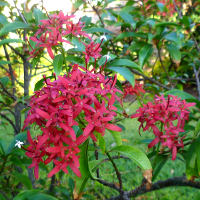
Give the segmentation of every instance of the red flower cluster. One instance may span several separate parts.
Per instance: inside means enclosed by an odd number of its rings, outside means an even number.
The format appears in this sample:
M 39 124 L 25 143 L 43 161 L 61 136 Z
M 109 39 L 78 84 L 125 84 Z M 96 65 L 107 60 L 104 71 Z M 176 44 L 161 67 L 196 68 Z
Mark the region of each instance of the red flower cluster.
M 102 136 L 105 134 L 105 130 L 108 129 L 115 131 L 122 131 L 119 127 L 111 123 L 112 120 L 116 114 L 116 109 L 113 105 L 116 100 L 120 101 L 116 94 L 119 90 L 115 88 L 116 80 L 116 75 L 114 79 L 106 77 L 102 74 L 98 73 L 97 74 L 93 73 L 94 70 L 90 71 L 76 64 L 72 68 L 71 72 L 67 75 L 57 77 L 59 78 L 51 83 L 50 79 L 45 80 L 46 84 L 47 85 L 33 95 L 30 100 L 30 109 L 27 117 L 25 121 L 24 128 L 30 124 L 35 123 L 41 128 L 42 135 L 37 136 L 36 140 L 32 140 L 29 131 L 28 134 L 28 140 L 30 145 L 27 149 L 26 155 L 32 159 L 32 163 L 29 167 L 35 167 L 35 177 L 38 178 L 38 164 L 41 162 L 48 165 L 52 160 L 55 166 L 51 172 L 47 175 L 50 177 L 61 170 L 68 174 L 67 167 L 68 165 L 77 176 L 81 176 L 79 169 L 79 146 L 90 137 L 96 142 L 95 132 L 99 132 Z M 79 126 L 82 130 L 82 133 L 79 137 L 74 130 L 75 126 Z
M 167 13 L 165 12 L 157 12 L 158 15 L 165 16 L 172 16 L 176 11 L 175 5 L 174 4 L 172 0 L 159 0 L 156 2 L 161 3 L 167 8 Z M 181 4 L 180 0 L 175 0 L 176 5 L 179 7 L 181 6 Z M 151 9 L 151 5 L 149 5 L 145 6 L 146 11 L 147 10 L 150 10 Z M 148 4 L 149 0 L 144 0 L 144 4 Z
M 177 147 L 184 147 L 183 140 L 184 137 L 180 137 L 179 133 L 184 132 L 184 128 L 185 122 L 189 117 L 189 110 L 188 108 L 195 105 L 195 103 L 188 103 L 184 100 L 182 100 L 173 95 L 169 95 L 167 101 L 162 94 L 162 96 L 156 96 L 153 103 L 150 102 L 137 110 L 136 114 L 132 115 L 132 118 L 138 118 L 138 120 L 141 124 L 139 128 L 140 129 L 142 128 L 144 132 L 152 128 L 155 138 L 148 146 L 150 148 L 154 146 L 160 141 L 163 147 L 167 147 L 172 150 L 172 160 L 176 160 Z
M 30 53 L 31 57 L 35 57 L 36 56 L 38 51 L 41 51 L 41 49 L 47 48 L 48 54 L 53 60 L 54 56 L 52 49 L 53 46 L 57 46 L 63 42 L 67 43 L 71 43 L 69 41 L 65 39 L 68 35 L 81 36 L 87 37 L 91 40 L 90 36 L 85 32 L 82 30 L 85 24 L 80 21 L 78 23 L 74 23 L 70 20 L 74 17 L 73 15 L 69 16 L 65 16 L 62 11 L 57 15 L 57 14 L 50 16 L 48 20 L 41 20 L 42 25 L 39 25 L 39 29 L 38 30 L 33 37 L 29 38 L 33 41 L 36 42 L 36 47 L 38 47 L 38 49 L 33 49 Z
M 135 81 L 135 85 L 133 89 L 133 86 L 129 83 L 125 84 L 124 87 L 124 97 L 123 95 L 124 99 L 127 95 L 134 95 L 141 96 L 141 93 L 145 93 L 145 90 L 143 88 L 143 84 L 141 84 L 137 81 Z

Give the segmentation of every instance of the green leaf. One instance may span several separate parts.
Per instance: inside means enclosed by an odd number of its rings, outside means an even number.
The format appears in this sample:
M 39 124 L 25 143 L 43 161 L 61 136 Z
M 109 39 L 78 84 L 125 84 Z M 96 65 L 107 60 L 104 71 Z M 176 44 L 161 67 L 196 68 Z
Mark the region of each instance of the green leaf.
M 117 146 L 110 150 L 113 151 L 114 151 L 124 155 L 128 157 L 134 162 L 143 170 L 147 170 L 152 169 L 151 163 L 150 162 L 148 158 L 144 152 L 143 152 L 139 149 L 138 148 L 126 145 L 120 145 L 122 146 Z
M 189 100 L 194 100 L 195 102 L 198 101 L 195 97 L 188 93 L 177 89 L 174 89 L 170 90 L 164 93 L 165 96 L 170 95 L 168 94 L 172 95 L 177 96 L 182 99 Z
M 120 17 L 127 23 L 131 24 L 133 27 L 134 29 L 136 25 L 135 19 L 134 21 L 133 16 L 128 13 L 124 11 L 121 11 L 119 14 Z
M 81 178 L 77 177 L 76 180 L 76 189 L 78 194 L 81 194 L 83 191 L 90 176 L 91 176 L 88 163 L 88 145 L 89 141 L 87 140 L 81 145 L 80 150 L 80 159 L 79 159 L 81 175 Z
M 8 34 L 9 32 L 13 32 L 17 30 L 18 29 L 25 29 L 29 28 L 29 25 L 25 23 L 17 21 L 15 22 L 9 23 L 4 25 L 2 29 L 0 31 L 0 36 L 2 36 Z
M 170 33 L 169 33 L 163 37 L 166 39 L 166 40 L 175 42 L 176 43 L 180 42 L 179 41 L 179 39 L 176 32 L 172 32 Z
M 43 77 L 41 80 L 40 80 L 35 84 L 34 91 L 40 90 L 44 85 L 45 84 L 44 79 Z M 46 79 L 50 78 L 50 79 L 55 77 L 53 76 L 50 76 L 46 77 Z
M 117 145 L 118 146 L 122 145 L 122 140 L 120 132 L 116 132 L 111 130 L 108 130 L 111 134 L 115 141 Z
M 75 47 L 76 52 L 77 51 L 81 51 L 81 52 L 85 51 L 85 47 L 82 42 L 80 42 L 78 38 L 74 38 L 72 39 L 72 43 Z
M 71 62 L 69 63 L 74 63 L 82 65 L 84 62 L 82 58 L 80 57 L 79 57 L 72 55 L 67 55 L 66 57 L 66 61 Z
M 126 66 L 137 70 L 141 72 L 143 72 L 143 71 L 139 65 L 138 65 L 134 62 L 130 60 L 126 59 L 117 59 L 107 65 L 107 67 L 116 66 Z
M 25 42 L 20 39 L 4 39 L 0 41 L 0 45 L 11 43 L 23 43 Z
M 109 67 L 107 68 L 118 73 L 124 77 L 124 78 L 130 82 L 133 87 L 134 87 L 135 81 L 133 73 L 127 68 L 123 67 Z
M 92 27 L 90 28 L 84 29 L 84 31 L 86 31 L 88 33 L 98 33 L 96 32 L 103 33 L 108 33 L 112 34 L 114 33 L 104 28 L 98 27 Z
M 172 44 L 167 44 L 166 47 L 169 52 L 170 55 L 174 61 L 179 62 L 180 62 L 181 58 L 181 53 L 179 49 L 178 49 L 176 45 Z
M 160 22 L 162 23 L 158 23 L 154 26 L 158 27 L 167 26 L 174 26 L 178 27 L 180 26 L 176 23 L 170 22 Z
M 42 192 L 42 191 L 34 189 L 35 190 L 28 190 L 22 191 L 15 196 L 13 200 L 58 200 L 58 199 L 50 195 L 43 193 Z
M 104 56 L 102 56 L 98 61 L 98 65 L 100 66 L 104 65 L 106 61 L 106 57 Z M 116 55 L 112 54 L 109 54 L 110 57 L 107 61 L 107 63 L 116 58 Z M 110 64 L 106 64 L 107 66 Z
M 194 135 L 197 136 L 200 131 L 200 118 L 195 126 Z
M 0 14 L 0 24 L 4 25 L 8 23 L 7 18 L 2 14 Z
M 37 25 L 41 24 L 40 20 L 45 19 L 47 18 L 45 14 L 40 10 L 38 8 L 34 8 L 33 12 L 34 18 L 35 16 L 35 20 Z
M 139 37 L 144 39 L 148 38 L 147 37 L 146 33 L 141 33 L 143 32 L 140 33 L 128 32 L 124 32 L 120 34 L 114 39 L 116 41 L 121 40 L 128 37 Z
M 162 168 L 167 161 L 168 160 L 168 156 L 158 155 L 156 155 L 154 161 L 153 159 L 153 164 L 152 166 L 153 170 L 153 174 L 152 181 L 155 180 Z
M 142 68 L 144 65 L 148 60 L 151 55 L 152 55 L 153 51 L 153 46 L 149 44 L 146 45 L 140 50 L 139 55 L 139 63 Z
M 100 148 L 103 154 L 104 152 L 105 154 L 106 148 L 106 144 L 104 138 L 101 134 L 97 132 L 97 137 L 98 145 Z
M 4 1 L 0 1 L 0 7 L 6 6 L 10 5 L 8 3 Z
M 27 134 L 25 130 L 24 132 L 22 132 L 16 135 L 10 144 L 6 152 L 4 153 L 8 154 L 12 152 L 11 151 L 15 148 L 19 148 L 17 147 L 15 147 L 16 141 L 17 140 L 22 142 L 26 142 L 25 141 L 27 137 Z
M 165 7 L 163 3 L 157 2 L 157 4 L 156 2 L 157 6 L 161 12 L 164 12 L 165 11 Z
M 55 72 L 57 76 L 62 72 L 62 69 L 64 58 L 62 54 L 59 54 L 58 56 L 57 54 L 53 60 L 53 62 L 54 72 Z
M 28 176 L 25 175 L 17 172 L 14 172 L 13 174 L 16 178 L 18 183 L 22 183 L 25 187 L 26 186 L 27 189 L 32 189 L 32 184 Z
M 1 78 L 0 79 L 1 84 L 2 83 L 5 88 L 9 82 L 9 78 L 6 76 Z

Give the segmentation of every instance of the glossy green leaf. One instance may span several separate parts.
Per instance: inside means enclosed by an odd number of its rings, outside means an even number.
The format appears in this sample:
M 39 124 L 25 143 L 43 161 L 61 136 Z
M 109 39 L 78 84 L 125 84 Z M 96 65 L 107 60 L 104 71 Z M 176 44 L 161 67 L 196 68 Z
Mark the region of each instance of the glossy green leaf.
M 144 65 L 148 60 L 151 55 L 152 55 L 153 51 L 153 46 L 148 44 L 146 45 L 140 50 L 139 55 L 139 63 L 142 68 Z
M 195 126 L 194 135 L 197 136 L 199 134 L 200 130 L 200 118 Z
M 182 99 L 186 99 L 184 100 L 190 99 L 196 101 L 198 101 L 195 97 L 188 93 L 177 89 L 174 89 L 170 90 L 164 93 L 165 96 L 170 95 L 168 94 L 180 97 Z
M 174 61 L 179 62 L 180 62 L 181 58 L 181 53 L 177 46 L 173 44 L 167 44 L 166 47 L 169 52 L 170 55 Z
M 25 42 L 20 39 L 4 39 L 0 41 L 0 45 L 11 43 L 21 43 Z
M 151 163 L 150 162 L 148 158 L 144 152 L 137 148 L 132 146 L 124 145 L 120 145 L 122 146 L 117 146 L 110 150 L 113 151 L 117 152 L 128 157 L 135 163 L 143 170 L 147 170 L 152 169 Z
M 80 165 L 81 178 L 77 177 L 75 182 L 76 186 L 76 191 L 78 194 L 82 193 L 90 176 L 91 176 L 88 163 L 88 145 L 89 141 L 87 140 L 81 145 L 80 150 L 80 157 L 79 161 Z
M 28 190 L 22 191 L 16 195 L 13 199 L 14 200 L 58 200 L 58 199 L 50 195 L 43 193 L 42 192 L 42 191 L 34 189 L 35 190 Z
M 107 33 L 112 34 L 114 33 L 104 28 L 98 27 L 92 27 L 90 28 L 84 29 L 84 31 L 86 31 L 88 33 L 98 33 L 96 32 L 101 33 Z
M 105 154 L 106 149 L 106 145 L 104 137 L 99 133 L 97 133 L 97 139 L 98 143 L 97 143 L 100 148 L 103 154 L 104 152 Z
M 5 88 L 9 82 L 9 78 L 6 76 L 1 78 L 0 79 L 1 84 L 2 83 Z
M 19 147 L 15 147 L 16 142 L 17 140 L 22 142 L 26 142 L 25 141 L 27 137 L 27 134 L 25 130 L 24 132 L 22 132 L 16 135 L 10 144 L 6 152 L 6 154 L 12 153 L 11 152 L 14 148 L 18 148 Z
M 118 73 L 123 76 L 126 80 L 130 82 L 133 87 L 134 87 L 135 81 L 133 73 L 127 68 L 123 67 L 109 67 L 107 68 Z
M 64 60 L 63 55 L 61 54 L 59 54 L 55 56 L 53 60 L 53 62 L 54 72 L 55 72 L 57 76 L 62 72 L 62 68 Z
M 122 144 L 122 140 L 120 132 L 116 132 L 116 131 L 109 130 L 109 131 L 114 139 L 116 144 L 117 144 L 117 146 L 123 145 Z
M 14 172 L 13 174 L 15 177 L 18 183 L 22 183 L 27 189 L 32 189 L 32 184 L 28 176 L 25 175 L 17 172 Z
M 17 30 L 18 29 L 25 29 L 29 28 L 29 25 L 25 23 L 17 21 L 15 22 L 9 23 L 4 25 L 2 29 L 0 31 L 0 36 L 2 36 L 8 34 L 9 32 L 13 32 Z
M 44 85 L 45 84 L 44 79 L 43 77 L 41 80 L 40 80 L 35 84 L 34 91 L 40 90 Z M 45 77 L 48 78 L 46 79 L 51 78 L 49 79 L 54 78 L 54 76 Z
M 145 39 L 147 38 L 147 35 L 144 33 L 140 33 L 128 32 L 124 32 L 120 34 L 113 40 L 118 41 L 116 40 L 121 40 L 128 37 L 137 37 Z
M 106 57 L 104 56 L 102 56 L 98 61 L 98 65 L 101 66 L 103 66 L 104 65 L 106 61 Z M 109 54 L 110 57 L 107 61 L 107 63 L 111 61 L 116 58 L 116 55 L 113 54 Z M 106 64 L 107 68 L 109 65 L 110 64 Z
M 0 1 L 0 7 L 6 6 L 10 5 L 8 3 L 4 1 Z
M 0 24 L 4 25 L 8 23 L 7 18 L 2 14 L 0 14 Z
M 178 27 L 179 25 L 177 23 L 169 22 L 160 22 L 162 23 L 158 23 L 157 22 L 156 27 L 171 26 L 175 26 Z
M 131 24 L 134 28 L 136 25 L 136 24 L 135 20 L 134 20 L 132 15 L 124 11 L 120 11 L 122 12 L 119 12 L 119 15 L 125 22 Z
M 126 66 L 137 70 L 141 72 L 143 72 L 143 71 L 139 65 L 138 65 L 134 62 L 130 60 L 126 59 L 117 59 L 113 61 L 107 65 L 107 67 L 116 66 Z
M 38 8 L 34 8 L 33 13 L 35 20 L 37 25 L 41 24 L 40 20 L 45 19 L 47 18 L 45 14 L 40 10 Z

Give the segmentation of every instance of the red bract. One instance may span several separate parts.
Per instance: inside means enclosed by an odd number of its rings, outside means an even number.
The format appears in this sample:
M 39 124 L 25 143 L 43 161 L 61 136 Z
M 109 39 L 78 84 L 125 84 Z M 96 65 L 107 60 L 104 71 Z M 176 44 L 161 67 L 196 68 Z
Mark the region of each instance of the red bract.
M 124 99 L 127 95 L 134 95 L 141 96 L 142 93 L 145 93 L 145 90 L 143 88 L 143 84 L 138 83 L 140 82 L 135 81 L 135 85 L 133 89 L 133 86 L 129 83 L 125 84 L 124 87 L 124 97 L 123 95 Z
M 157 3 L 162 3 L 167 9 L 167 13 L 165 12 L 157 12 L 158 15 L 165 16 L 172 16 L 175 12 L 176 14 L 176 9 L 174 4 L 173 1 L 173 0 L 158 0 Z M 152 2 L 148 0 L 144 0 L 145 10 L 150 10 L 151 8 L 151 4 Z M 176 4 L 176 6 L 180 7 L 181 5 L 181 4 L 180 0 L 174 0 L 175 4 Z M 147 3 L 150 2 L 150 4 Z
M 68 165 L 77 176 L 81 176 L 79 169 L 78 152 L 79 154 L 79 146 L 90 137 L 96 141 L 95 132 L 99 132 L 103 136 L 105 133 L 105 129 L 117 131 L 122 131 L 119 127 L 111 123 L 115 115 L 116 108 L 113 104 L 120 99 L 116 96 L 116 92 L 121 92 L 115 88 L 116 76 L 113 80 L 99 73 L 93 73 L 94 70 L 90 71 L 76 64 L 72 68 L 68 75 L 60 76 L 52 82 L 48 79 L 44 79 L 47 85 L 35 93 L 30 100 L 30 109 L 24 124 L 24 128 L 30 124 L 34 123 L 41 127 L 42 135 L 37 136 L 37 139 L 32 140 L 28 132 L 28 138 L 30 145 L 27 149 L 26 155 L 31 158 L 32 158 L 33 162 L 30 167 L 35 167 L 35 175 L 38 179 L 38 166 L 39 162 L 47 164 L 53 161 L 55 166 L 48 176 L 49 177 L 61 170 L 68 174 Z M 82 134 L 78 137 L 75 131 L 75 126 L 77 126 L 82 130 Z
M 67 43 L 71 43 L 65 38 L 69 35 L 79 36 L 83 36 L 88 38 L 91 40 L 90 36 L 84 31 L 82 30 L 84 26 L 84 23 L 79 21 L 78 23 L 74 24 L 71 20 L 71 19 L 76 16 L 73 15 L 69 16 L 65 16 L 62 12 L 62 11 L 58 14 L 59 15 L 55 14 L 49 17 L 49 19 L 39 21 L 43 24 L 39 25 L 39 28 L 33 37 L 29 37 L 32 41 L 36 42 L 36 48 L 40 49 L 40 50 L 46 48 L 49 55 L 52 59 L 54 58 L 54 54 L 53 53 L 52 48 L 55 47 L 64 42 Z M 31 53 L 31 57 L 35 57 L 39 54 L 34 53 L 37 52 L 37 49 L 35 51 Z
M 136 114 L 132 115 L 132 118 L 138 118 L 138 120 L 141 124 L 140 125 L 139 130 L 142 128 L 144 132 L 152 128 L 155 138 L 148 146 L 150 148 L 154 146 L 161 141 L 162 147 L 167 147 L 172 150 L 172 160 L 176 160 L 177 147 L 184 147 L 183 140 L 184 137 L 182 137 L 178 134 L 185 131 L 184 130 L 185 121 L 189 119 L 189 107 L 194 106 L 196 103 L 188 103 L 184 100 L 172 95 L 168 95 L 168 99 L 165 99 L 163 95 L 161 96 L 156 96 L 153 103 L 150 102 L 145 105 L 137 110 Z

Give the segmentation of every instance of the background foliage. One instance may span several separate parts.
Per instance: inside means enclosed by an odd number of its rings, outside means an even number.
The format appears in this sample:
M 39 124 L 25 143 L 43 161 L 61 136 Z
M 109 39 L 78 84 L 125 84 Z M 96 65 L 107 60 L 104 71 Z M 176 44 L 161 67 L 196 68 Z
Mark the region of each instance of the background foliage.
M 72 47 L 65 49 L 65 65 L 60 55 L 55 56 L 53 63 L 45 51 L 33 59 L 28 59 L 31 48 L 28 43 L 28 39 L 35 34 L 41 19 L 47 19 L 53 12 L 47 12 L 42 3 L 34 4 L 27 0 L 25 4 L 10 4 L 6 1 L 0 1 L 0 103 L 0 199 L 65 199 L 107 199 L 119 195 L 117 190 L 112 190 L 101 180 L 97 181 L 96 170 L 99 166 L 100 178 L 118 187 L 119 183 L 111 162 L 107 162 L 106 152 L 120 159 L 114 159 L 122 178 L 124 192 L 136 189 L 135 196 L 141 195 L 137 199 L 200 199 L 200 193 L 196 188 L 200 188 L 198 180 L 200 171 L 199 142 L 200 123 L 199 119 L 200 97 L 200 82 L 199 78 L 200 32 L 199 19 L 200 5 L 199 1 L 171 0 L 167 1 L 135 0 L 120 1 L 110 0 L 89 1 L 77 0 L 73 2 L 73 6 L 70 14 L 76 14 L 81 11 L 81 21 L 85 23 L 85 30 L 96 42 L 100 42 L 100 36 L 105 35 L 107 40 L 102 43 L 102 55 L 110 55 L 105 69 L 106 75 L 113 75 L 117 73 L 119 78 L 118 87 L 122 89 L 127 82 L 134 86 L 135 80 L 143 82 L 146 93 L 136 100 L 135 96 L 128 95 L 124 100 L 124 109 L 128 115 L 134 114 L 140 103 L 146 103 L 152 100 L 156 94 L 172 94 L 188 101 L 196 103 L 196 107 L 191 109 L 190 119 L 185 126 L 185 148 L 179 152 L 176 160 L 172 162 L 170 153 L 162 154 L 146 147 L 153 138 L 152 132 L 138 134 L 139 124 L 136 119 L 131 119 L 117 115 L 116 123 L 123 128 L 123 132 L 106 134 L 105 139 L 99 138 L 96 146 L 90 141 L 87 146 L 83 146 L 82 165 L 81 169 L 84 175 L 81 180 L 74 177 L 72 173 L 66 175 L 62 172 L 48 180 L 45 175 L 53 168 L 43 165 L 39 166 L 42 172 L 39 180 L 35 181 L 32 170 L 27 167 L 31 164 L 30 159 L 26 157 L 24 151 L 15 147 L 16 140 L 26 141 L 26 131 L 22 131 L 23 122 L 26 117 L 28 108 L 28 100 L 35 90 L 40 89 L 43 85 L 42 74 L 53 79 L 53 71 L 57 74 L 64 74 L 69 64 L 76 63 L 84 66 L 85 60 L 79 55 L 85 48 L 78 40 L 72 40 Z M 155 191 L 147 193 L 148 180 L 137 165 L 138 151 L 147 156 L 151 163 L 153 170 L 152 180 Z M 105 63 L 106 57 L 104 56 L 97 62 L 97 67 Z M 34 127 L 30 127 L 33 136 L 39 133 Z M 195 188 L 181 187 L 166 188 L 170 186 L 191 186 Z M 143 166 L 139 165 L 145 171 L 148 161 Z M 163 189 L 156 191 L 156 184 Z M 84 148 L 88 150 L 88 155 L 84 155 Z M 159 181 L 163 181 L 163 187 L 159 185 Z M 34 49 L 34 43 L 30 39 L 31 45 Z M 122 148 L 128 145 L 133 148 Z M 92 18 L 88 14 L 92 12 Z

